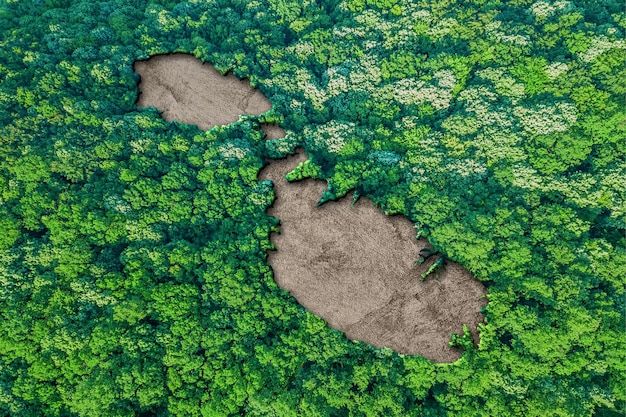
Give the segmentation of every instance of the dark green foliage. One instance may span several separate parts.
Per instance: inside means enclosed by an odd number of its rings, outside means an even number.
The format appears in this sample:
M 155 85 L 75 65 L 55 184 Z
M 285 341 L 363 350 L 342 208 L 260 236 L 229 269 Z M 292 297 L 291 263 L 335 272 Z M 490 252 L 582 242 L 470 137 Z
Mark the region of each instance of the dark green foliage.
M 623 414 L 625 401 L 626 343 L 624 320 L 626 261 L 624 212 L 626 19 L 619 1 L 362 1 L 217 0 L 212 2 L 47 0 L 3 2 L 0 14 L 0 414 L 15 416 L 461 416 L 610 416 Z M 256 180 L 264 159 L 282 157 L 302 145 L 311 159 L 288 175 L 289 181 L 312 177 L 329 181 L 321 202 L 354 193 L 372 198 L 386 213 L 407 215 L 445 258 L 459 262 L 488 285 L 489 300 L 477 347 L 467 329 L 450 342 L 466 352 L 458 363 L 443 365 L 350 341 L 305 310 L 275 284 L 265 256 L 279 221 L 264 214 L 274 197 L 270 184 Z M 138 75 L 131 68 L 135 60 L 173 51 L 190 53 L 222 70 L 248 79 L 273 101 L 273 111 L 204 133 L 184 124 L 164 122 L 154 109 L 136 109 Z M 287 138 L 263 143 L 259 122 L 279 123 L 289 131 Z
M 421 274 L 421 280 L 425 280 L 428 276 L 440 270 L 444 267 L 445 258 L 442 256 L 438 257 L 435 261 L 429 268 L 425 273 Z

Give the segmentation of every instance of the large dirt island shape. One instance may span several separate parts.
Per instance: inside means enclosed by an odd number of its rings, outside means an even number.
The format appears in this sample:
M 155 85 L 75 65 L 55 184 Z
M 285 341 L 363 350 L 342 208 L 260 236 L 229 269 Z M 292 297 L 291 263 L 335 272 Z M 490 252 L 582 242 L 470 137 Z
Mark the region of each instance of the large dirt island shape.
M 267 212 L 281 220 L 281 235 L 271 234 L 278 251 L 269 252 L 268 259 L 278 285 L 293 295 L 301 305 L 326 320 L 331 327 L 346 333 L 347 337 L 380 347 L 384 346 L 405 354 L 418 354 L 436 362 L 452 362 L 460 358 L 461 352 L 449 346 L 450 333 L 461 333 L 465 323 L 477 339 L 476 328 L 483 317 L 480 311 L 485 305 L 486 288 L 458 264 L 449 261 L 438 277 L 420 281 L 420 276 L 434 260 L 421 265 L 415 265 L 419 250 L 429 243 L 424 240 L 417 241 L 412 223 L 402 216 L 387 216 L 368 199 L 362 198 L 353 207 L 347 199 L 315 206 L 325 188 L 324 182 L 309 180 L 288 184 L 284 175 L 307 157 L 300 149 L 297 154 L 282 160 L 272 162 L 259 173 L 259 179 L 273 180 L 276 199 Z M 261 114 L 271 109 L 271 103 L 247 82 L 231 75 L 223 76 L 212 67 L 189 55 L 172 54 L 158 56 L 135 63 L 135 70 L 141 75 L 139 107 L 157 107 L 166 120 L 194 124 L 203 130 L 237 121 L 239 114 Z M 280 137 L 284 132 L 279 127 L 263 126 L 269 140 Z

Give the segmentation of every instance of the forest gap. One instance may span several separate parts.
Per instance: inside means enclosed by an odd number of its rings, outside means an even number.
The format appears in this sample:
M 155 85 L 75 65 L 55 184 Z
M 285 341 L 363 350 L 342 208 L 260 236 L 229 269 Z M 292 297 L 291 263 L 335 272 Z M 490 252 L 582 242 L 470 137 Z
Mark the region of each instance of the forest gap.
M 270 110 L 272 106 L 268 99 L 257 89 L 251 87 L 247 79 L 240 79 L 232 74 L 222 75 L 213 66 L 187 54 L 176 53 L 165 55 L 158 55 L 134 63 L 134 70 L 142 77 L 138 87 L 140 92 L 137 102 L 137 107 L 154 107 L 158 109 L 165 120 L 197 125 L 200 130 L 208 130 L 217 125 L 225 125 L 237 121 L 240 114 L 260 115 Z M 285 136 L 284 130 L 278 126 L 263 123 L 261 127 L 268 139 L 276 139 Z
M 433 256 L 421 265 L 414 264 L 420 250 L 429 244 L 425 239 L 416 239 L 413 224 L 403 216 L 387 216 L 368 199 L 362 196 L 353 207 L 351 194 L 337 201 L 329 201 L 319 207 L 315 205 L 326 188 L 326 182 L 310 179 L 288 184 L 286 174 L 307 158 L 303 150 L 298 148 L 297 153 L 282 160 L 272 161 L 259 173 L 259 180 L 273 180 L 276 199 L 267 213 L 281 220 L 280 234 L 272 234 L 272 241 L 278 250 L 269 252 L 268 257 L 277 284 L 290 293 L 308 310 L 325 319 L 331 327 L 344 332 L 349 339 L 360 340 L 378 347 L 388 347 L 399 353 L 420 355 L 436 362 L 453 362 L 460 358 L 462 352 L 449 346 L 450 334 L 462 334 L 464 323 L 471 330 L 474 340 L 478 342 L 477 325 L 484 319 L 480 311 L 486 304 L 486 288 L 465 269 L 455 262 L 447 261 L 443 270 L 429 276 L 424 282 L 419 278 L 437 258 Z
M 368 199 L 363 197 L 352 207 L 347 198 L 315 206 L 327 184 L 313 179 L 289 184 L 284 176 L 307 156 L 299 147 L 297 153 L 284 159 L 271 162 L 259 172 L 259 180 L 273 180 L 276 199 L 267 212 L 281 220 L 280 235 L 273 234 L 271 238 L 278 250 L 269 252 L 268 259 L 278 285 L 293 295 L 302 306 L 327 321 L 330 326 L 345 333 L 349 339 L 358 340 L 380 347 L 388 347 L 400 353 L 421 355 L 436 362 L 453 362 L 461 356 L 462 352 L 449 346 L 451 333 L 462 334 L 463 324 L 469 327 L 476 342 L 479 338 L 476 329 L 483 316 L 480 311 L 486 304 L 486 288 L 457 263 L 447 261 L 443 270 L 421 282 L 420 277 L 434 261 L 436 256 L 421 265 L 415 265 L 420 250 L 429 244 L 425 239 L 416 240 L 412 223 L 402 216 L 387 216 Z M 271 102 L 257 89 L 252 88 L 247 80 L 241 80 L 231 74 L 224 76 L 212 67 L 187 54 L 157 55 L 135 63 L 134 68 L 141 76 L 138 106 L 157 108 L 165 120 L 196 125 L 203 130 L 237 121 L 240 114 L 261 114 L 271 109 Z M 267 140 L 284 137 L 285 131 L 277 125 L 261 124 Z

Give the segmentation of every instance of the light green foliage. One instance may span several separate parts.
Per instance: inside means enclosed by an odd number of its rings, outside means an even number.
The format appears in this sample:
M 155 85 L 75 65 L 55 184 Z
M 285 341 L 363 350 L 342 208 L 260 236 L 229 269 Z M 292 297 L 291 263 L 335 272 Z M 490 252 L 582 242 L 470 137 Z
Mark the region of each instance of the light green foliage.
M 412 53 L 402 51 L 398 52 L 392 53 L 389 59 L 384 59 L 381 63 L 381 71 L 383 80 L 411 78 L 415 77 L 418 73 L 420 67 L 425 58 L 424 56 L 417 56 Z

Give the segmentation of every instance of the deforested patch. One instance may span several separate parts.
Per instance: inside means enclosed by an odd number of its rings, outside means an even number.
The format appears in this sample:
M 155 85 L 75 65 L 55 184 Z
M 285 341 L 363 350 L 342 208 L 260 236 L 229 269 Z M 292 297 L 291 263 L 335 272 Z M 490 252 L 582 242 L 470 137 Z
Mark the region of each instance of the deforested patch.
M 287 182 L 285 175 L 307 157 L 300 149 L 298 154 L 271 163 L 261 171 L 259 178 L 273 180 L 276 199 L 267 213 L 280 219 L 280 234 L 273 234 L 271 238 L 277 249 L 268 253 L 268 260 L 274 272 L 274 278 L 279 286 L 293 295 L 301 305 L 327 321 L 330 326 L 345 333 L 348 338 L 365 342 L 378 347 L 388 347 L 400 353 L 420 355 L 437 362 L 454 362 L 463 352 L 449 346 L 451 333 L 462 334 L 464 324 L 470 328 L 476 341 L 478 337 L 476 329 L 483 316 L 480 311 L 486 304 L 486 288 L 458 263 L 448 261 L 440 272 L 423 280 L 419 279 L 435 260 L 433 256 L 422 264 L 416 264 L 420 250 L 429 245 L 425 239 L 416 239 L 413 224 L 403 216 L 387 216 L 368 199 L 362 198 L 353 206 L 350 196 L 315 206 L 326 186 L 325 182 L 311 179 L 292 183 Z
M 176 53 L 155 56 L 134 63 L 134 70 L 142 77 L 138 86 L 140 92 L 137 103 L 138 107 L 154 107 L 158 109 L 165 120 L 196 125 L 202 130 L 208 130 L 215 126 L 233 123 L 243 114 L 260 115 L 270 110 L 272 106 L 269 100 L 257 89 L 252 87 L 247 79 L 240 79 L 232 74 L 223 75 L 211 65 L 187 54 Z M 269 140 L 284 136 L 284 132 L 280 127 L 273 125 L 262 126 Z

